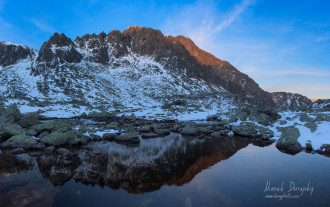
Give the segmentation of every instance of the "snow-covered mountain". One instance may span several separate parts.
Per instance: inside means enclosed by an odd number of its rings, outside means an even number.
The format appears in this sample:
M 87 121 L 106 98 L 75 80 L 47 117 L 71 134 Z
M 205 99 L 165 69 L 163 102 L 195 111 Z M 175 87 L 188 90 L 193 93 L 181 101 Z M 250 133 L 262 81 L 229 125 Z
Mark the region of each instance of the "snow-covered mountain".
M 93 34 L 77 37 L 74 41 L 62 34 L 56 33 L 37 51 L 24 46 L 5 42 L 0 42 L 0 94 L 4 97 L 8 97 L 49 102 L 67 102 L 79 104 L 123 106 L 150 106 L 161 104 L 163 100 L 173 97 L 191 96 L 204 97 L 209 94 L 230 93 L 254 99 L 258 102 L 273 107 L 275 103 L 271 94 L 261 89 L 258 84 L 246 75 L 240 72 L 228 62 L 223 61 L 200 49 L 188 38 L 181 36 L 174 37 L 170 36 L 165 36 L 158 30 L 142 27 L 132 26 L 121 32 L 115 29 L 108 34 L 103 32 L 98 35 Z

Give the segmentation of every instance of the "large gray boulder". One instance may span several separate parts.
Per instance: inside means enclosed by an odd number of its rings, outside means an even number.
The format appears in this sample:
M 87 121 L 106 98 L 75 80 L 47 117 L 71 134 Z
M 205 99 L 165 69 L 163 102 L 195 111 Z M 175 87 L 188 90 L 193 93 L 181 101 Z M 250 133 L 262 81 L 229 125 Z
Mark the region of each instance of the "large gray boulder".
M 233 125 L 232 128 L 232 130 L 236 135 L 248 137 L 256 137 L 258 136 L 256 127 L 245 125 Z
M 56 146 L 68 145 L 66 144 L 73 145 L 84 144 L 89 141 L 90 138 L 86 137 L 88 136 L 85 136 L 80 132 L 76 130 L 71 130 L 73 131 L 66 132 L 56 131 L 49 134 L 41 138 L 41 141 L 47 145 L 53 146 L 57 147 Z
M 182 135 L 193 136 L 198 134 L 199 133 L 198 126 L 196 125 L 190 124 L 186 126 L 182 129 L 181 133 Z
M 310 128 L 312 133 L 314 133 L 315 132 L 317 128 L 317 124 L 313 122 L 307 122 L 309 123 L 305 123 L 304 126 L 307 126 L 305 127 Z
M 235 135 L 254 138 L 259 137 L 260 137 L 264 139 L 268 139 L 274 136 L 274 132 L 266 127 L 258 126 L 253 123 L 246 122 L 239 125 L 233 125 L 232 127 L 232 131 L 233 131 Z
M 38 113 L 28 113 L 21 117 L 21 119 L 16 123 L 18 124 L 24 128 L 28 128 L 34 126 L 34 125 L 38 125 L 40 123 L 39 118 L 40 118 Z
M 258 123 L 263 125 L 266 126 L 270 125 L 272 122 L 271 116 L 270 118 L 268 115 L 267 115 L 263 113 L 259 114 L 256 118 L 256 119 Z
M 2 113 L 0 117 L 0 123 L 12 123 L 19 120 L 21 116 L 20 110 L 18 109 L 16 104 L 11 104 L 13 105 L 8 106 L 5 112 Z
M 72 130 L 73 127 L 75 126 L 73 122 L 64 120 L 51 120 L 53 121 L 49 121 L 38 124 L 31 127 L 31 128 L 39 133 L 45 132 L 46 131 L 51 132 L 55 131 L 62 132 L 66 132 Z
M 302 147 L 298 141 L 297 141 L 300 135 L 298 128 L 291 126 L 283 128 L 280 128 L 281 132 L 282 130 L 282 134 L 280 138 L 277 142 L 276 146 L 277 148 L 285 151 L 291 154 L 295 154 L 300 152 L 302 151 Z
M 23 135 L 24 134 L 20 134 L 15 136 L 14 136 L 9 139 L 2 144 L 1 146 L 5 148 L 16 148 L 33 149 L 39 149 L 45 147 L 43 143 L 41 143 L 37 142 L 37 140 L 29 136 Z
M 302 114 L 301 114 L 299 119 L 300 119 L 301 122 L 311 122 L 314 120 L 310 117 L 305 113 L 304 113 Z
M 139 133 L 137 132 L 126 132 L 128 133 L 123 133 L 116 137 L 115 136 L 115 141 L 121 143 L 137 144 L 140 143 L 139 137 Z
M 4 124 L 3 126 L 3 130 L 6 135 L 10 136 L 14 136 L 20 134 L 24 133 L 23 132 L 23 130 L 21 126 L 17 124 L 9 123 L 8 124 Z

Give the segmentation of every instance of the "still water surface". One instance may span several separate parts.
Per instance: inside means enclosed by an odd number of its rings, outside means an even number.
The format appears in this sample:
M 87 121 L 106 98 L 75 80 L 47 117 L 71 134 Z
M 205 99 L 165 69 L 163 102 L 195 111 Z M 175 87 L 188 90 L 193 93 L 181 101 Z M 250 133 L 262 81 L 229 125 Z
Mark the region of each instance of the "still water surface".
M 234 138 L 204 139 L 185 138 L 178 135 L 172 135 L 165 138 L 142 140 L 139 146 L 130 146 L 120 145 L 112 142 L 104 143 L 91 143 L 86 147 L 74 150 L 68 155 L 43 154 L 36 152 L 19 155 L 11 155 L 3 151 L 0 157 L 0 206 L 122 206 L 254 206 L 330 206 L 330 158 L 317 154 L 302 152 L 294 156 L 280 152 L 273 144 L 266 146 L 248 139 Z M 289 194 L 299 198 L 266 198 L 265 195 L 274 195 Z M 265 191 L 267 182 L 273 187 L 278 187 L 277 191 Z M 302 195 L 300 190 L 309 185 L 307 189 Z

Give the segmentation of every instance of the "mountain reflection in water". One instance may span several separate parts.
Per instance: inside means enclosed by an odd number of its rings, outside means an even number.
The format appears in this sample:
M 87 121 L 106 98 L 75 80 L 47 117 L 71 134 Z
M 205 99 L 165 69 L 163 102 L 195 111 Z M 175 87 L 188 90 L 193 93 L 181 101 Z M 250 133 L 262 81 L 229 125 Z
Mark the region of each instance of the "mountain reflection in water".
M 122 145 L 112 142 L 94 142 L 80 149 L 71 149 L 70 154 L 62 154 L 38 152 L 29 152 L 26 154 L 14 155 L 4 151 L 0 156 L 0 206 L 46 205 L 50 197 L 56 194 L 57 190 L 54 186 L 61 185 L 72 179 L 87 185 L 98 185 L 102 187 L 107 186 L 113 189 L 117 189 L 122 188 L 129 193 L 136 194 L 158 190 L 164 185 L 173 185 L 180 186 L 189 182 L 199 173 L 203 170 L 223 160 L 227 159 L 241 149 L 247 146 L 251 141 L 233 138 L 205 139 L 187 138 L 180 135 L 173 134 L 168 137 L 142 140 L 139 146 L 133 147 Z M 46 177 L 50 183 L 45 180 Z
M 193 206 L 217 206 L 221 204 L 226 206 L 231 203 L 235 206 L 255 206 L 260 204 L 274 206 L 280 204 L 284 206 L 290 206 L 296 203 L 323 206 L 327 206 L 329 187 L 324 180 L 330 180 L 328 173 L 330 167 L 327 163 L 329 158 L 316 154 L 300 153 L 294 156 L 279 152 L 274 145 L 264 148 L 259 148 L 272 143 L 257 140 L 240 138 L 223 138 L 201 139 L 172 134 L 168 137 L 149 139 L 142 139 L 138 146 L 128 146 L 110 142 L 94 142 L 80 148 L 72 148 L 68 151 L 57 153 L 33 151 L 23 154 L 15 155 L 4 149 L 0 155 L 0 206 L 90 206 L 97 201 L 102 206 L 109 206 L 109 202 L 116 206 L 135 206 L 139 204 L 143 206 L 180 206 L 193 203 Z M 316 190 L 312 197 L 306 196 L 298 200 L 289 200 L 283 201 L 264 199 L 264 185 L 269 178 L 273 183 L 293 180 L 302 185 L 310 181 Z M 222 162 L 231 157 L 228 161 Z

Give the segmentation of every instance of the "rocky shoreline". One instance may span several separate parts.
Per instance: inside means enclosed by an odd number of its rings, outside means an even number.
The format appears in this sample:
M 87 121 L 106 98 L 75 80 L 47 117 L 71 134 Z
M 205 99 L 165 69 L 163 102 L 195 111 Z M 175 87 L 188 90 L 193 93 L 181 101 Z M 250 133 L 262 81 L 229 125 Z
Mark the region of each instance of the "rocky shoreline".
M 180 134 L 183 136 L 189 136 L 199 139 L 217 138 L 226 137 L 243 137 L 256 139 L 259 143 L 272 143 L 277 140 L 276 147 L 280 150 L 287 153 L 294 154 L 301 152 L 304 149 L 322 154 L 330 154 L 330 145 L 326 143 L 322 145 L 319 149 L 313 149 L 312 144 L 308 141 L 304 147 L 298 141 L 300 134 L 298 127 L 302 124 L 313 132 L 317 130 L 318 125 L 322 122 L 330 122 L 330 114 L 313 110 L 307 107 L 294 108 L 295 112 L 293 117 L 284 117 L 280 115 L 284 108 L 276 110 L 260 107 L 251 108 L 245 107 L 234 113 L 228 113 L 224 116 L 215 115 L 209 116 L 205 121 L 180 121 L 172 119 L 150 120 L 138 118 L 133 114 L 120 116 L 114 112 L 93 112 L 68 119 L 50 119 L 41 115 L 37 112 L 21 114 L 15 103 L 6 107 L 0 104 L 0 148 L 5 149 L 12 149 L 12 152 L 18 154 L 30 150 L 55 151 L 61 147 L 79 147 L 85 145 L 90 142 L 114 142 L 126 145 L 138 145 L 142 139 L 149 139 L 167 136 L 171 134 Z M 299 123 L 295 122 L 295 119 L 299 119 Z

